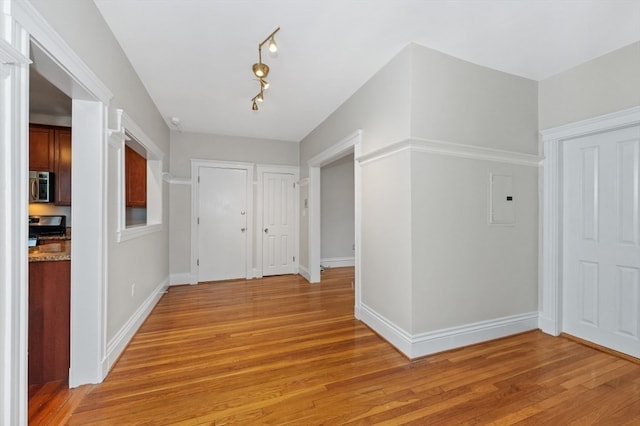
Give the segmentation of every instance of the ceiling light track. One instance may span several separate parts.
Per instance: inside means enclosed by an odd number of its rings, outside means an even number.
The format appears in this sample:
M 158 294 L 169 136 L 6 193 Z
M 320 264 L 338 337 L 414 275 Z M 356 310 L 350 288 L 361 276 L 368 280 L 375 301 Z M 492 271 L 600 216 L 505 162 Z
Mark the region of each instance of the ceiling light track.
M 252 103 L 252 111 L 258 111 L 258 106 L 257 102 L 262 102 L 264 99 L 264 91 L 269 87 L 269 83 L 265 79 L 268 75 L 270 70 L 268 65 L 262 62 L 262 47 L 268 43 L 268 50 L 273 53 L 277 52 L 278 48 L 274 36 L 281 29 L 279 27 L 266 37 L 258 46 L 259 62 L 252 65 L 252 71 L 259 81 L 260 87 L 260 92 L 251 99 Z

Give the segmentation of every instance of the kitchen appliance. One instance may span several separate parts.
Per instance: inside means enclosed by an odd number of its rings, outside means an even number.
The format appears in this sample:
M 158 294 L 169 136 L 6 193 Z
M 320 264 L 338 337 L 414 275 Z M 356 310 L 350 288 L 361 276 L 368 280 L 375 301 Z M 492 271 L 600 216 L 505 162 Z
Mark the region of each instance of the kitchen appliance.
M 33 237 L 57 235 L 66 235 L 66 216 L 62 215 L 42 215 L 40 216 L 29 216 L 29 237 Z
M 54 201 L 54 186 L 53 182 L 54 178 L 54 174 L 50 172 L 38 171 L 29 171 L 29 203 L 48 203 Z

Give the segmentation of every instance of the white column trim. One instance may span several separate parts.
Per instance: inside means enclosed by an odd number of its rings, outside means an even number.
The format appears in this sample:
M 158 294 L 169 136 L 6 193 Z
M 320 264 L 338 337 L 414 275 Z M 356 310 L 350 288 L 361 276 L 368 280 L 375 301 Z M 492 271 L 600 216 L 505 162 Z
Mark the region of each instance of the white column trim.
M 28 388 L 27 380 L 28 272 L 27 226 L 28 204 L 27 194 L 28 152 L 28 95 L 29 67 L 20 59 L 28 57 L 29 45 L 28 32 L 20 25 L 11 21 L 11 4 L 7 3 L 1 7 L 5 24 L 11 28 L 13 32 L 5 31 L 0 34 L 3 63 L 0 67 L 0 159 L 0 203 L 3 207 L 0 212 L 0 251 L 3 255 L 0 259 L 0 328 L 0 424 L 23 426 L 27 424 Z M 1 37 L 14 37 L 10 41 Z
M 540 131 L 544 150 L 544 158 L 540 180 L 541 193 L 540 198 L 539 214 L 541 223 L 539 234 L 541 252 L 539 269 L 540 273 L 540 289 L 539 327 L 545 332 L 552 335 L 557 335 L 562 332 L 562 266 L 561 262 L 563 250 L 562 243 L 562 176 L 563 168 L 561 151 L 563 142 L 574 138 L 633 125 L 640 124 L 640 106 Z

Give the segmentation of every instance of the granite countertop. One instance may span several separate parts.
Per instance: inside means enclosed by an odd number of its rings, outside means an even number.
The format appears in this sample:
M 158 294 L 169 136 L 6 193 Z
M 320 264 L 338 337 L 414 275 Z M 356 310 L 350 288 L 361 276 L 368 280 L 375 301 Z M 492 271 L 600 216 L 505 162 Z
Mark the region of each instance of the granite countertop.
M 30 247 L 28 257 L 29 262 L 54 261 L 61 261 L 70 260 L 71 240 L 50 240 L 53 242 L 47 242 L 47 243 L 38 245 L 34 247 Z

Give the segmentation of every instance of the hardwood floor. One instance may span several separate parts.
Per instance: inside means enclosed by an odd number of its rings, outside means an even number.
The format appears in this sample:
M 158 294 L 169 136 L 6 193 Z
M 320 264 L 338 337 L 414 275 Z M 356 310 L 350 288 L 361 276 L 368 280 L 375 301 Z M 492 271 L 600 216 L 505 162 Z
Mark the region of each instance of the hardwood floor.
M 322 284 L 310 285 L 300 277 L 280 277 L 172 287 L 140 329 L 103 384 L 56 392 L 54 384 L 47 389 L 34 389 L 29 409 L 31 424 L 110 425 L 145 425 L 276 424 L 305 425 L 381 424 L 396 425 L 522 424 L 543 425 L 585 424 L 640 425 L 640 365 L 560 337 L 552 337 L 536 331 L 410 361 L 353 317 L 352 268 L 337 268 L 324 271 Z

